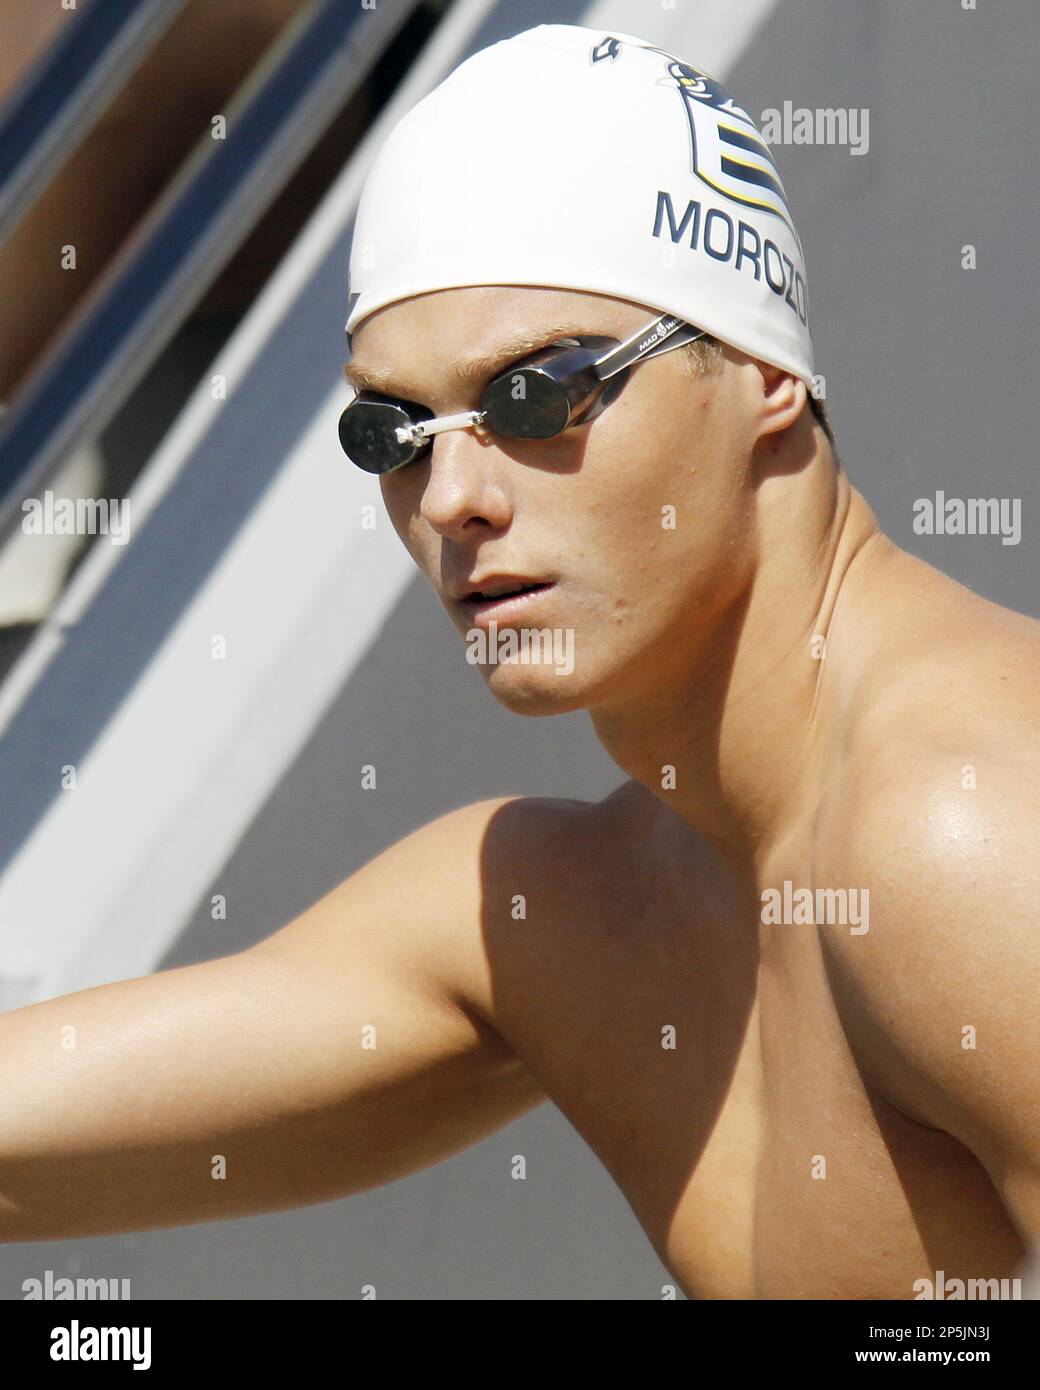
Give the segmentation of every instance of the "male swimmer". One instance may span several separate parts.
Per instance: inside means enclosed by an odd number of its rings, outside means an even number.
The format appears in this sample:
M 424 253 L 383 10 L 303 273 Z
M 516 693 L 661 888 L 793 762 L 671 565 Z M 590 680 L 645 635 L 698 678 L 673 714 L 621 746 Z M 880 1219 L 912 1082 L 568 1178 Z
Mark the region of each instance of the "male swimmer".
M 349 269 L 352 400 L 339 431 L 351 462 L 378 474 L 392 523 L 462 636 L 487 638 L 480 671 L 497 700 L 520 714 L 588 710 L 602 743 L 630 780 L 600 804 L 510 797 L 463 807 L 391 847 L 300 917 L 244 953 L 64 997 L 0 1016 L 0 1238 L 16 1242 L 217 1220 L 336 1198 L 435 1163 L 551 1097 L 599 1155 L 682 1288 L 696 1298 L 920 1298 L 935 1281 L 1011 1281 L 1040 1233 L 1040 948 L 1036 934 L 1040 624 L 987 602 L 890 543 L 837 461 L 815 386 L 804 259 L 779 174 L 747 111 L 693 66 L 630 36 L 548 24 L 479 52 L 396 126 L 367 179 Z M 487 659 L 500 639 L 547 632 L 573 635 L 570 669 L 541 655 Z M 212 1181 L 217 1152 L 235 1180 Z

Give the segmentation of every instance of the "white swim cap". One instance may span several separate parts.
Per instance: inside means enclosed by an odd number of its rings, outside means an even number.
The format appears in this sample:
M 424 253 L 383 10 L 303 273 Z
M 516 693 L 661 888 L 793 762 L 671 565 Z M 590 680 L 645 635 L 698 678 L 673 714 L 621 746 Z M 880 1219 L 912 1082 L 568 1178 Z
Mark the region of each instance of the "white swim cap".
M 432 290 L 477 285 L 535 285 L 588 291 L 629 300 L 679 316 L 719 339 L 812 384 L 814 354 L 808 325 L 805 261 L 779 174 L 753 119 L 716 80 L 684 61 L 634 36 L 548 23 L 492 45 L 468 58 L 395 125 L 367 178 L 356 218 L 349 270 L 349 336 L 363 319 L 386 305 Z

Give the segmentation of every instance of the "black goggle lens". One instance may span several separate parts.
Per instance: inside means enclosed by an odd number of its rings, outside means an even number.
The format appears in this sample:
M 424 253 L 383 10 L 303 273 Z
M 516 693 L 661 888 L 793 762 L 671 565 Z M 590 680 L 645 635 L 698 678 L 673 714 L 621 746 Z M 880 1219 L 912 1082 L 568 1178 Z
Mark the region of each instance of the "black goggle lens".
M 345 408 L 339 419 L 339 439 L 344 452 L 355 465 L 370 473 L 381 474 L 392 471 L 411 461 L 433 441 L 428 439 L 415 443 L 398 441 L 395 431 L 434 417 L 431 411 L 392 402 L 358 398 Z M 558 384 L 536 373 L 517 371 L 490 384 L 482 401 L 486 425 L 504 438 L 545 439 L 558 435 L 567 425 L 570 409 L 567 394 Z
M 485 390 L 482 401 L 486 424 L 497 433 L 509 438 L 544 439 L 556 436 L 566 428 L 570 415 L 570 404 L 567 392 L 561 383 L 533 369 L 517 368 L 493 380 Z
M 524 363 L 507 370 L 487 384 L 481 402 L 485 425 L 503 437 L 518 439 L 548 439 L 558 435 L 578 418 L 589 418 L 587 403 L 599 384 L 591 364 L 614 339 L 596 336 L 577 344 L 543 349 Z M 373 392 L 365 392 L 343 410 L 339 423 L 339 437 L 344 452 L 359 468 L 374 474 L 386 474 L 415 459 L 433 441 L 399 442 L 394 431 L 435 417 L 429 409 Z M 605 404 L 619 392 L 626 371 L 609 383 L 600 404 Z
M 398 428 L 407 428 L 425 419 L 433 418 L 432 411 L 369 392 L 347 406 L 340 417 L 338 430 L 341 446 L 348 458 L 364 471 L 376 474 L 389 472 L 411 461 L 419 451 L 420 446 L 410 442 L 400 442 L 395 435 Z

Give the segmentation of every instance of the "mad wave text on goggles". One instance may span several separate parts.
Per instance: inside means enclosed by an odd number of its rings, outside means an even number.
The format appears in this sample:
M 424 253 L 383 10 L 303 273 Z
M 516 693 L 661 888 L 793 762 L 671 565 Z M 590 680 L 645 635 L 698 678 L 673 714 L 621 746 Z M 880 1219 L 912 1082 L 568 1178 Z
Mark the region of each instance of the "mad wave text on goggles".
M 522 359 L 493 378 L 482 392 L 481 409 L 437 418 L 425 407 L 373 391 L 363 391 L 343 410 L 339 423 L 339 438 L 346 456 L 364 471 L 384 475 L 410 463 L 431 445 L 432 436 L 443 431 L 483 426 L 504 437 L 516 439 L 548 439 L 575 425 L 591 422 L 619 393 L 630 367 L 657 355 L 708 335 L 673 315 L 662 315 L 623 342 L 600 335 L 566 339 Z

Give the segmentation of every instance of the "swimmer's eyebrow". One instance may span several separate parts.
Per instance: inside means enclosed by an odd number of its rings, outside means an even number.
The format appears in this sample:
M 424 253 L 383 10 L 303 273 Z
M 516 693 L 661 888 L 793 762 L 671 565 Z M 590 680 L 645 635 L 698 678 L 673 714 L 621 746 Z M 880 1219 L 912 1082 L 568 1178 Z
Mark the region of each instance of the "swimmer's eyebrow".
M 489 378 L 515 361 L 563 338 L 577 337 L 588 333 L 588 326 L 568 324 L 521 335 L 508 341 L 494 354 L 474 358 L 453 368 L 449 376 L 459 383 L 470 384 Z M 359 366 L 353 359 L 345 364 L 344 377 L 358 391 L 368 389 L 405 399 L 414 399 L 411 393 L 393 384 L 393 372 Z

